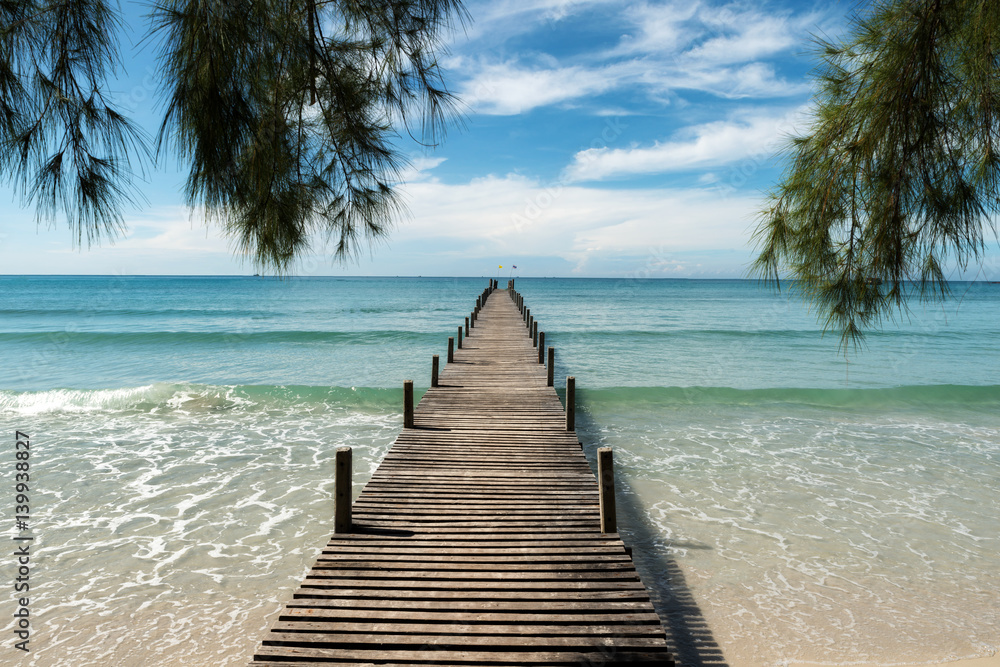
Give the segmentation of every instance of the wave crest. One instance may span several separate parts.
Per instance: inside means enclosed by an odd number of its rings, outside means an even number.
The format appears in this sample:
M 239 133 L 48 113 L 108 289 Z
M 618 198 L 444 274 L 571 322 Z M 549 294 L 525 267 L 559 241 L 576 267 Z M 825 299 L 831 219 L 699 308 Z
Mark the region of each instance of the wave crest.
M 158 412 L 162 411 L 201 412 L 228 410 L 254 410 L 287 407 L 293 405 L 305 410 L 332 405 L 385 412 L 401 410 L 402 389 L 253 385 L 222 386 L 187 383 L 155 383 L 146 386 L 96 390 L 62 389 L 20 392 L 0 390 L 0 414 L 35 415 L 58 413 L 125 412 Z

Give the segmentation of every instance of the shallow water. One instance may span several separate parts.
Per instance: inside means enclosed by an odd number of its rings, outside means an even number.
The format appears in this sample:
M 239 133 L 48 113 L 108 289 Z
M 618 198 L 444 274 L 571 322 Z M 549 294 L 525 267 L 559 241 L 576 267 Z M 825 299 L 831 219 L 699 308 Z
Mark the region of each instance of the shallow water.
M 557 352 L 557 386 L 567 373 L 577 376 L 580 434 L 589 452 L 602 445 L 614 446 L 623 508 L 622 529 L 684 659 L 706 662 L 715 649 L 729 665 L 780 665 L 789 660 L 919 662 L 986 654 L 1000 648 L 1000 555 L 996 485 L 1000 479 L 999 290 L 989 285 L 959 286 L 961 307 L 914 308 L 910 321 L 870 337 L 869 350 L 845 356 L 798 301 L 737 281 L 523 280 L 518 285 Z M 331 531 L 333 450 L 341 444 L 355 447 L 356 493 L 399 431 L 402 379 L 427 386 L 430 354 L 440 354 L 486 281 L 478 279 L 312 279 L 281 282 L 246 278 L 1 278 L 0 287 L 0 421 L 13 449 L 14 429 L 31 432 L 33 565 L 31 652 L 15 665 L 242 664 Z

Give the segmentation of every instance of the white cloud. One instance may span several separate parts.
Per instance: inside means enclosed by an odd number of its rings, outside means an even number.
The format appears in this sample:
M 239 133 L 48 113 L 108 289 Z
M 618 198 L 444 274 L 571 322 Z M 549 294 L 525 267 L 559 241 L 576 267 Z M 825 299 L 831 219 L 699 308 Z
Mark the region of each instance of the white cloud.
M 465 4 L 473 20 L 467 31 L 469 39 L 491 43 L 503 42 L 510 38 L 530 32 L 547 23 L 560 21 L 572 16 L 577 16 L 588 10 L 605 5 L 617 8 L 622 0 L 483 0 L 478 2 L 474 0 Z
M 808 84 L 790 83 L 777 77 L 772 67 L 762 63 L 753 63 L 740 67 L 718 67 L 710 69 L 691 67 L 679 68 L 641 60 L 630 60 L 595 68 L 581 66 L 557 67 L 524 67 L 516 63 L 504 63 L 483 66 L 459 91 L 459 99 L 475 112 L 490 115 L 518 115 L 539 107 L 567 103 L 613 91 L 631 88 L 644 89 L 649 93 L 668 95 L 678 90 L 696 90 L 727 98 L 761 97 L 766 98 L 790 96 L 808 91 Z
M 122 236 L 114 240 L 108 240 L 83 251 L 97 254 L 124 255 L 147 250 L 162 252 L 179 251 L 187 253 L 207 253 L 230 252 L 227 241 L 217 227 L 206 223 L 202 214 L 193 212 L 189 207 L 179 205 L 149 209 L 137 214 L 126 215 L 124 219 L 127 230 Z M 63 237 L 66 243 L 56 243 L 54 248 L 47 252 L 55 253 L 77 254 L 80 249 L 72 246 L 67 232 Z
M 776 74 L 773 60 L 803 42 L 821 18 L 814 14 L 794 16 L 730 5 L 682 2 L 651 5 L 637 2 L 618 9 L 614 14 L 600 12 L 599 2 L 549 2 L 535 2 L 522 6 L 503 3 L 498 9 L 486 10 L 485 26 L 471 47 L 482 47 L 481 40 L 528 39 L 544 20 L 573 11 L 593 10 L 589 19 L 624 26 L 625 32 L 616 45 L 602 49 L 580 42 L 580 51 L 555 55 L 521 50 L 519 59 L 504 55 L 507 48 L 479 48 L 477 58 L 452 57 L 449 67 L 465 78 L 458 96 L 476 112 L 494 115 L 512 115 L 614 91 L 636 90 L 659 100 L 683 90 L 695 90 L 726 98 L 774 98 L 801 94 L 809 90 L 804 82 L 789 82 Z
M 621 258 L 648 257 L 651 252 L 670 253 L 729 251 L 745 254 L 749 240 L 749 226 L 759 201 L 753 197 L 720 197 L 718 189 L 665 190 L 661 189 L 610 190 L 571 185 L 547 185 L 520 175 L 512 174 L 475 179 L 465 184 L 451 185 L 433 181 L 410 184 L 405 189 L 413 219 L 398 228 L 391 243 L 394 248 L 432 240 L 437 255 L 449 247 L 456 257 L 495 256 L 505 257 L 557 256 L 582 271 L 594 262 L 603 265 Z M 675 263 L 656 272 L 660 275 L 676 269 Z M 743 267 L 733 266 L 728 275 L 739 275 Z
M 644 80 L 650 89 L 658 91 L 662 94 L 671 94 L 683 90 L 695 90 L 730 99 L 747 98 L 770 98 L 787 97 L 800 94 L 809 90 L 808 84 L 801 82 L 789 82 L 777 76 L 772 66 L 765 63 L 751 63 L 739 67 L 731 66 L 705 67 L 694 65 L 656 73 L 648 72 Z
M 751 158 L 764 162 L 773 154 L 784 137 L 793 133 L 800 110 L 778 116 L 753 116 L 745 119 L 712 122 L 688 128 L 676 134 L 673 140 L 646 147 L 614 148 L 592 148 L 576 153 L 571 164 L 566 169 L 564 179 L 568 182 L 593 181 L 615 176 L 660 173 L 712 167 L 739 162 Z
M 607 91 L 620 84 L 612 71 L 579 67 L 523 68 L 513 63 L 486 65 L 465 86 L 459 93 L 459 98 L 476 112 L 494 115 L 514 115 L 527 112 L 536 107 L 551 105 Z
M 640 54 L 644 55 L 657 54 L 675 56 L 694 40 L 701 31 L 694 19 L 698 15 L 699 3 L 674 3 L 654 6 L 643 4 L 632 5 L 624 10 L 624 15 L 629 21 L 631 31 L 622 36 L 618 45 L 606 54 L 606 57 Z
M 402 171 L 399 178 L 403 182 L 413 182 L 432 178 L 429 172 L 447 160 L 447 158 L 440 157 L 421 156 L 411 157 L 407 166 Z
M 711 34 L 709 38 L 684 53 L 685 59 L 702 63 L 738 63 L 749 62 L 785 51 L 798 45 L 814 19 L 810 14 L 793 22 L 786 18 L 763 12 L 751 11 L 736 11 L 731 8 L 724 8 L 718 11 L 702 11 L 701 18 L 706 30 Z

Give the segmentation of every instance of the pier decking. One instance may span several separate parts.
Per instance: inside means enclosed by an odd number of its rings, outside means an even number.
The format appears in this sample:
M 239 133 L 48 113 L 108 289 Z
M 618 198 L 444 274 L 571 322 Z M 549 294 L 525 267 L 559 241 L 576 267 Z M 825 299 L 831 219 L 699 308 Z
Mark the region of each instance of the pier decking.
M 611 665 L 629 663 L 672 666 L 661 622 L 618 534 L 601 532 L 597 482 L 573 430 L 567 430 L 565 412 L 547 377 L 512 292 L 500 289 L 489 294 L 467 337 L 414 410 L 413 428 L 404 428 L 353 507 L 353 525 L 350 533 L 335 533 L 302 584 L 256 650 L 252 667 L 312 664 L 369 665 Z

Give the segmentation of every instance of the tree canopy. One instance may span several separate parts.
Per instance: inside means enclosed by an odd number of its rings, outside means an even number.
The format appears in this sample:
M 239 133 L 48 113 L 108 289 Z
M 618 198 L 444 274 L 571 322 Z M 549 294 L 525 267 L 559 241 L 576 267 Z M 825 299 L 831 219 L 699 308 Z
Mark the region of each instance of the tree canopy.
M 107 0 L 0 0 L 0 170 L 44 221 L 64 215 L 80 243 L 115 237 L 124 230 L 122 206 L 142 198 L 135 183 L 148 165 L 147 158 L 171 150 L 188 169 L 185 191 L 188 203 L 219 223 L 241 251 L 263 267 L 284 271 L 317 235 L 333 239 L 339 259 L 352 255 L 360 241 L 383 237 L 402 207 L 395 189 L 404 160 L 395 142 L 404 133 L 425 144 L 436 142 L 454 108 L 438 60 L 445 31 L 466 19 L 461 0 L 153 0 L 148 41 L 157 44 L 165 110 L 158 136 L 153 140 L 109 100 L 108 81 L 122 66 L 118 42 L 123 26 L 119 8 Z
M 759 252 L 751 271 L 776 284 L 783 275 L 791 276 L 826 315 L 826 327 L 840 331 L 843 344 L 858 344 L 867 329 L 904 310 L 912 292 L 932 300 L 948 295 L 947 271 L 980 261 L 990 229 L 996 235 L 994 217 L 1000 206 L 1000 59 L 1000 4 L 994 0 L 875 0 L 851 22 L 849 36 L 837 42 L 819 40 L 818 90 L 809 131 L 789 141 L 787 170 L 762 211 L 755 238 Z

